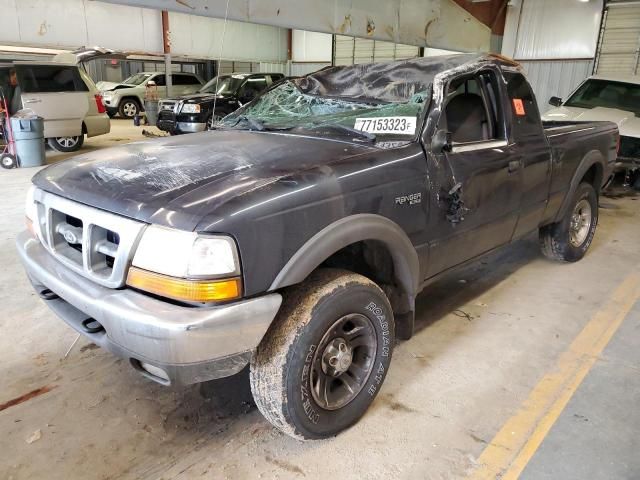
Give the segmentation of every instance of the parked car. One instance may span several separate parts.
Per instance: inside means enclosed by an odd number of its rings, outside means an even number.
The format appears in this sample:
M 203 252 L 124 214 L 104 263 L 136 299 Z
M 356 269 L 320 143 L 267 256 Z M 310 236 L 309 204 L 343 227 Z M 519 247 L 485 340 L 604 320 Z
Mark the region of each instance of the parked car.
M 108 114 L 112 117 L 118 114 L 122 117 L 132 118 L 144 109 L 144 98 L 147 84 L 151 81 L 155 82 L 159 96 L 163 98 L 167 97 L 166 74 L 159 72 L 140 72 L 129 77 L 121 83 L 108 82 L 104 81 L 98 82 L 97 86 L 102 93 Z M 182 95 L 194 93 L 200 89 L 204 83 L 198 75 L 190 73 L 172 73 L 172 95 Z
M 159 116 L 157 124 L 159 129 L 174 134 L 200 132 L 210 128 L 215 123 L 244 104 L 252 100 L 261 92 L 274 83 L 283 79 L 285 75 L 278 73 L 237 73 L 229 75 L 222 75 L 211 80 L 195 94 L 178 97 L 161 101 L 159 107 Z
M 599 192 L 615 161 L 619 129 L 611 122 L 541 122 L 533 90 L 516 64 L 501 57 L 466 54 L 377 64 L 334 67 L 277 85 L 222 120 L 213 132 L 141 142 L 83 155 L 36 173 L 27 201 L 27 230 L 17 237 L 18 251 L 36 291 L 63 320 L 92 342 L 124 357 L 141 374 L 164 385 L 188 384 L 236 374 L 250 364 L 251 389 L 259 409 L 279 430 L 298 438 L 312 439 L 332 436 L 358 421 L 378 394 L 389 369 L 396 338 L 408 339 L 413 333 L 416 295 L 445 272 L 537 231 L 545 256 L 568 263 L 582 259 L 591 245 L 597 225 Z
M 74 63 L 63 63 L 58 61 L 46 62 L 28 62 L 15 62 L 10 66 L 0 70 L 0 78 L 15 78 L 17 83 L 5 89 L 11 97 L 13 113 L 22 108 L 27 108 L 44 118 L 44 134 L 49 145 L 57 151 L 70 152 L 80 149 L 84 141 L 84 135 L 90 137 L 110 133 L 110 121 L 103 104 L 102 98 L 93 81 L 84 70 Z
M 557 97 L 552 97 L 549 102 L 554 108 L 544 114 L 543 119 L 557 121 L 590 120 L 606 120 L 614 122 L 619 126 L 621 141 L 618 158 L 616 164 L 616 171 L 624 171 L 631 176 L 631 182 L 635 184 L 635 188 L 640 190 L 640 77 L 610 76 L 593 76 L 584 81 L 570 96 L 566 102 Z

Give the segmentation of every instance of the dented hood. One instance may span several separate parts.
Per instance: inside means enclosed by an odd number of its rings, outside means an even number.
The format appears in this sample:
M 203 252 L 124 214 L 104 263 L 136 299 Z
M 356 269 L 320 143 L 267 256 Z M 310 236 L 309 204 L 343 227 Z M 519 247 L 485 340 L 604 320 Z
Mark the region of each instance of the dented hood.
M 268 195 L 268 188 L 278 182 L 294 182 L 297 173 L 373 150 L 372 146 L 337 140 L 289 134 L 245 131 L 214 131 L 134 143 L 84 154 L 48 167 L 34 176 L 33 183 L 44 190 L 85 204 L 142 221 L 193 231 L 203 218 L 214 213 L 224 216 L 224 206 L 232 201 L 236 209 L 244 201 L 260 202 L 260 194 Z
M 640 118 L 636 117 L 633 112 L 616 109 L 601 107 L 590 109 L 563 106 L 561 107 L 552 109 L 544 114 L 542 118 L 546 121 L 608 121 L 616 123 L 622 136 L 626 136 L 640 138 Z

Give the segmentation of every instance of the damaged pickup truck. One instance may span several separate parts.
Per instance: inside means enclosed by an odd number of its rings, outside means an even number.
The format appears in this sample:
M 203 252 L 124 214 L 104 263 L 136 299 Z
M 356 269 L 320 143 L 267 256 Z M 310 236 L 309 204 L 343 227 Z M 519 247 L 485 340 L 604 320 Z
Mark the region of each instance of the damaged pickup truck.
M 131 144 L 84 154 L 36 173 L 26 204 L 27 228 L 17 239 L 18 251 L 36 291 L 56 314 L 91 341 L 124 358 L 141 374 L 164 385 L 189 384 L 232 375 L 250 365 L 251 388 L 259 409 L 272 424 L 293 437 L 308 439 L 329 437 L 356 423 L 376 397 L 388 372 L 396 338 L 407 339 L 413 334 L 416 295 L 446 271 L 537 231 L 545 256 L 569 263 L 583 258 L 597 230 L 599 192 L 615 161 L 619 133 L 614 123 L 542 123 L 531 88 L 516 63 L 495 56 L 458 55 L 379 64 L 333 67 L 278 85 L 224 119 L 214 131 Z

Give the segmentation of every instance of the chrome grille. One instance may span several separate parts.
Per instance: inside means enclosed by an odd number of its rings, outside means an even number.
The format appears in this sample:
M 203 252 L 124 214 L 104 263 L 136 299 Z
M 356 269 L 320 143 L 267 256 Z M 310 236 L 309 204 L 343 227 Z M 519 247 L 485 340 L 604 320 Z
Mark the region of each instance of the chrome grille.
M 159 111 L 170 111 L 177 114 L 179 109 L 182 102 L 181 101 L 167 100 L 163 100 L 162 102 L 161 100 L 159 107 Z
M 37 223 L 36 228 L 40 239 L 45 247 L 53 256 L 76 272 L 102 285 L 112 288 L 122 287 L 126 279 L 127 269 L 144 228 L 145 224 L 78 203 L 37 189 L 34 194 L 37 210 Z

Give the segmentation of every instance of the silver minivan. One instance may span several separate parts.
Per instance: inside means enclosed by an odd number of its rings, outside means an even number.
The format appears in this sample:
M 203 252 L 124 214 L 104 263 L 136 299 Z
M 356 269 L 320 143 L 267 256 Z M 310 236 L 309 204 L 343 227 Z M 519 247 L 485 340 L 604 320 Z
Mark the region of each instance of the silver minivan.
M 13 114 L 20 109 L 29 109 L 44 119 L 44 134 L 50 147 L 63 152 L 72 152 L 81 148 L 85 134 L 89 137 L 110 133 L 110 121 L 101 97 L 91 78 L 75 64 L 65 64 L 57 62 L 15 62 L 11 65 L 2 68 L 0 74 L 2 78 L 11 79 L 5 89 L 11 98 L 11 109 Z

